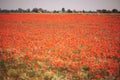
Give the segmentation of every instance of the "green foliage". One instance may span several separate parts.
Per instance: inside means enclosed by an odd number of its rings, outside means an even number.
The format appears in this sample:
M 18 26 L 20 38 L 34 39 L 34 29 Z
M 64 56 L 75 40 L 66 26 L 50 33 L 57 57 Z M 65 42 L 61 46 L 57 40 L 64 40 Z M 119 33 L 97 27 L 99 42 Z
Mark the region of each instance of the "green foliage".
M 21 62 L 19 57 L 9 57 L 9 60 L 7 60 L 1 59 L 0 62 L 0 79 L 3 80 L 91 80 L 89 79 L 100 80 L 115 79 L 115 76 L 110 76 L 108 72 L 107 71 L 99 70 L 95 73 L 94 71 L 94 73 L 90 73 L 90 69 L 89 66 L 85 65 L 81 67 L 81 70 L 76 73 L 77 72 L 68 72 L 67 68 L 62 68 L 64 67 L 58 68 L 53 69 L 57 72 L 54 72 L 52 71 L 53 67 L 49 67 L 48 69 L 44 71 L 43 72 L 44 66 L 43 67 L 44 63 L 39 61 L 33 60 L 37 62 L 33 63 L 32 64 L 31 62 L 32 66 L 28 66 L 26 62 L 22 61 Z M 9 55 L 12 54 L 14 54 L 7 51 L 4 51 L 0 53 L 3 55 L 5 54 Z M 105 74 L 106 78 L 102 78 L 98 79 L 96 76 L 96 75 L 98 72 L 100 76 L 104 76 Z M 78 54 L 81 52 L 75 50 L 74 52 L 73 50 L 73 53 Z M 34 65 L 38 65 L 40 67 L 37 69 L 35 69 Z M 72 74 L 71 78 L 66 77 L 71 74 L 69 73 L 73 73 Z M 16 65 L 17 63 L 17 67 Z M 49 64 L 47 65 L 49 66 Z

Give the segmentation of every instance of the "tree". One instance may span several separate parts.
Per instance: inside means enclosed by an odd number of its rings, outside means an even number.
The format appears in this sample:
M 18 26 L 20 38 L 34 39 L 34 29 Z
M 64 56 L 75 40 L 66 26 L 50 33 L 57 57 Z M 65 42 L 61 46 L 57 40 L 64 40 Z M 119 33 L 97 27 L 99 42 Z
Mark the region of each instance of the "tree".
M 68 9 L 67 11 L 68 13 L 72 13 L 72 10 Z
M 25 10 L 27 11 L 25 12 L 29 12 L 27 13 L 31 12 L 29 8 Z
M 62 8 L 62 12 L 64 13 L 65 12 L 65 8 Z
M 74 8 L 73 13 L 78 13 L 78 10 L 77 12 Z
M 54 9 L 53 13 L 57 13 L 56 9 L 55 11 Z
M 43 13 L 45 11 L 41 8 L 39 8 L 38 11 L 39 13 Z
M 39 11 L 38 8 L 34 8 L 33 7 L 32 12 L 36 12 L 37 13 Z
M 18 8 L 18 12 L 21 12 L 19 13 L 23 12 L 23 9 L 22 8 Z
M 84 10 L 81 12 L 85 13 L 87 11 Z
M 118 13 L 119 11 L 116 9 L 112 9 L 113 14 L 114 13 Z
M 0 13 L 2 11 L 1 7 L 0 9 Z
M 99 9 L 95 11 L 98 13 L 102 13 L 102 10 Z
M 106 9 L 102 9 L 102 13 L 107 13 L 107 10 Z

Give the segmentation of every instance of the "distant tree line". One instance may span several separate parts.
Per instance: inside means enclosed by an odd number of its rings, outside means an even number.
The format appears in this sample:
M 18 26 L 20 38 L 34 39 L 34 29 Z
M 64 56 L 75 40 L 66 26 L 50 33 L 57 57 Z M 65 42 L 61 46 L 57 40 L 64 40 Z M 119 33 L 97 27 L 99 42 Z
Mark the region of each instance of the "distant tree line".
M 56 10 L 50 11 L 40 8 L 33 8 L 32 10 L 30 9 L 25 9 L 19 8 L 15 10 L 11 10 L 3 9 L 0 8 L 0 13 L 120 13 L 120 11 L 116 9 L 109 10 L 105 9 L 101 9 L 94 11 L 88 11 L 82 10 L 82 11 L 67 9 L 67 10 L 64 8 L 63 8 L 60 10 Z

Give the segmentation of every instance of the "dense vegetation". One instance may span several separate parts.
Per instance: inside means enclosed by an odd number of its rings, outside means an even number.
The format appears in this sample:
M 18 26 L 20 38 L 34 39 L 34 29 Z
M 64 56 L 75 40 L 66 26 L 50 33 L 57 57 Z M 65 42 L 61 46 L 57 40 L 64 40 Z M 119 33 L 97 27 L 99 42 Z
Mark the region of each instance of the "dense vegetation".
M 112 15 L 82 14 L 0 14 L 0 80 L 120 80 L 120 15 Z
M 40 8 L 33 8 L 32 10 L 30 9 L 25 9 L 19 8 L 15 10 L 14 10 L 0 9 L 0 13 L 120 13 L 120 11 L 116 9 L 109 10 L 103 9 L 99 10 L 101 9 L 94 11 L 90 11 L 92 10 L 88 11 L 84 10 L 80 11 L 73 9 L 75 10 L 67 9 L 67 10 L 64 8 L 63 8 L 60 10 L 55 10 L 51 11 Z

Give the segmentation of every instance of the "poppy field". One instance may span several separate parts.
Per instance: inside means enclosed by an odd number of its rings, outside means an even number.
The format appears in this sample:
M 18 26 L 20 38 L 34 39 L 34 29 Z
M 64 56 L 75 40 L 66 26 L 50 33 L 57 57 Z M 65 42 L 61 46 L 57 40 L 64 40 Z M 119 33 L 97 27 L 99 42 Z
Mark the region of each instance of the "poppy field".
M 0 14 L 0 80 L 119 80 L 120 78 L 120 15 L 118 14 L 63 14 Z

